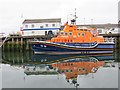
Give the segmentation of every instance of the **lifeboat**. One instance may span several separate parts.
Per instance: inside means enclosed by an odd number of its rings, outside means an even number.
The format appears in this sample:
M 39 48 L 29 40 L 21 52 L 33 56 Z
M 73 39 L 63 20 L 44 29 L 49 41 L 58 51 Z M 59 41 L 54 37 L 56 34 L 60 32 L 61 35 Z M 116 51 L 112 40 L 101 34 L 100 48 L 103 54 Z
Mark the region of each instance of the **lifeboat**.
M 59 34 L 55 37 L 49 40 L 43 41 L 30 41 L 30 43 L 32 46 L 32 50 L 33 50 L 35 54 L 98 54 L 113 53 L 114 46 L 115 44 L 114 45 L 114 41 L 111 37 L 110 39 L 112 40 L 104 40 L 106 39 L 101 36 L 95 35 L 93 35 L 90 30 L 91 29 L 78 29 L 76 25 L 75 24 L 75 20 L 71 20 L 72 24 L 68 24 L 68 22 L 65 23 L 64 28 L 64 29 L 59 31 Z

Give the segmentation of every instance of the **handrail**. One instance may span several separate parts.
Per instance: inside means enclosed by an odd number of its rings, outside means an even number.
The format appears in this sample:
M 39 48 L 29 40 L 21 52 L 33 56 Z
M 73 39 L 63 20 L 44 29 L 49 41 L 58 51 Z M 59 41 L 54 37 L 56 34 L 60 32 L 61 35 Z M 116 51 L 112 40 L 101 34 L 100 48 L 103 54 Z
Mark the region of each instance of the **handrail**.
M 2 47 L 2 46 L 8 38 L 9 36 L 10 35 L 6 36 L 3 42 L 1 43 L 0 47 Z
M 113 38 L 105 38 L 104 41 L 107 42 L 115 42 L 115 39 Z

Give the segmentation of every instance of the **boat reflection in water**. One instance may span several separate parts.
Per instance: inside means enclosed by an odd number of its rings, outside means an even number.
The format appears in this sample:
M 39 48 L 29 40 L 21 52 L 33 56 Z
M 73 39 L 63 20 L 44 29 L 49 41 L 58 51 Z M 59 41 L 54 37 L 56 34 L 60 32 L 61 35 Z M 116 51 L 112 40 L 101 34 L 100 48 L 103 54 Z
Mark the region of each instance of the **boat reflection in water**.
M 60 62 L 66 60 L 80 58 L 84 60 L 89 59 L 96 59 L 100 61 L 106 61 L 115 60 L 114 57 L 114 55 L 113 54 L 109 54 L 97 55 L 90 55 L 92 56 L 88 55 L 90 56 L 84 55 L 78 55 L 80 54 L 76 55 L 40 55 L 34 54 L 33 56 L 32 54 L 31 61 L 33 62 L 37 62 L 43 64 L 48 64 L 56 62 Z
M 33 61 L 38 62 L 37 60 L 40 59 L 39 61 L 43 64 L 26 64 L 24 68 L 25 68 L 24 74 L 25 73 L 27 75 L 61 75 L 59 74 L 65 75 L 65 78 L 68 83 L 72 84 L 76 87 L 80 85 L 77 82 L 77 80 L 78 76 L 83 75 L 87 76 L 87 75 L 95 73 L 97 73 L 97 72 L 99 68 L 104 66 L 105 67 L 109 67 L 107 66 L 113 63 L 110 62 L 115 62 L 112 60 L 114 60 L 112 55 L 104 56 L 75 56 L 68 57 L 62 56 L 63 57 L 59 56 L 61 57 L 52 56 L 48 58 L 46 56 L 46 58 L 40 55 L 34 55 L 33 57 Z M 114 65 L 110 65 L 112 66 Z M 43 58 L 40 58 L 41 57 Z M 58 58 L 60 59 L 57 59 Z
M 97 71 L 99 67 L 104 65 L 104 61 L 97 61 L 96 59 L 92 58 L 84 58 L 80 59 L 82 58 L 76 58 L 78 59 L 70 60 L 66 60 L 68 61 L 52 64 L 52 65 L 54 69 L 57 69 L 60 74 L 65 74 L 67 82 L 70 82 L 71 80 L 71 83 L 78 85 L 77 83 L 77 79 L 78 75 L 88 75 L 90 73 L 96 73 L 96 71 Z

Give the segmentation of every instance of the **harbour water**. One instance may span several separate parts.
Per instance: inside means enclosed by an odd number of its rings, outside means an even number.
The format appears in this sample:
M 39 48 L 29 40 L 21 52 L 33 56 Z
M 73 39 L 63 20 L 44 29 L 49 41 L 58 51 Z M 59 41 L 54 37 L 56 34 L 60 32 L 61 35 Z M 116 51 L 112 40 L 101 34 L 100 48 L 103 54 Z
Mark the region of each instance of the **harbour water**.
M 76 55 L 35 55 L 30 51 L 22 51 L 24 52 L 16 51 L 6 51 L 2 52 L 2 63 L 0 69 L 2 69 L 2 88 L 118 88 L 118 71 L 119 71 L 118 67 L 118 63 L 115 58 L 115 55 L 113 54 L 97 55 L 86 56 Z M 97 67 L 97 69 L 95 72 L 91 71 L 90 70 L 88 66 L 84 67 L 86 65 L 90 65 L 90 63 L 92 68 L 92 64 L 97 65 L 98 65 L 97 62 L 100 62 L 105 63 L 95 67 Z M 84 63 L 83 67 L 85 68 L 80 69 L 81 67 L 79 67 L 80 65 L 76 66 L 74 65 L 72 66 L 73 63 L 77 64 L 80 63 L 81 65 L 82 66 L 82 63 Z M 55 64 L 59 65 L 63 65 L 62 67 L 57 67 L 56 69 L 53 65 Z M 65 63 L 71 63 L 71 64 L 67 66 L 66 64 L 64 67 L 64 62 Z M 77 68 L 79 70 L 76 72 L 73 71 Z M 82 74 L 77 72 L 81 70 Z

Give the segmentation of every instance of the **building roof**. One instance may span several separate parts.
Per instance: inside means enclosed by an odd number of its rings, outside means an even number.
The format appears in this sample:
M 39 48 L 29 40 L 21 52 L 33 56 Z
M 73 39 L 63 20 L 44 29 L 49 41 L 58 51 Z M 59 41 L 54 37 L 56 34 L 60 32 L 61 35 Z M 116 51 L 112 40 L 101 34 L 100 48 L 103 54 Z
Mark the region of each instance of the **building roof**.
M 51 19 L 25 19 L 23 22 L 23 24 L 28 23 L 53 23 L 57 22 L 61 23 L 61 18 L 53 18 Z
M 83 26 L 90 27 L 102 28 L 106 28 L 104 27 L 109 28 L 118 27 L 118 24 L 113 24 L 107 23 L 109 24 L 94 24 L 90 25 L 92 24 L 80 25 L 76 25 L 79 27 Z

